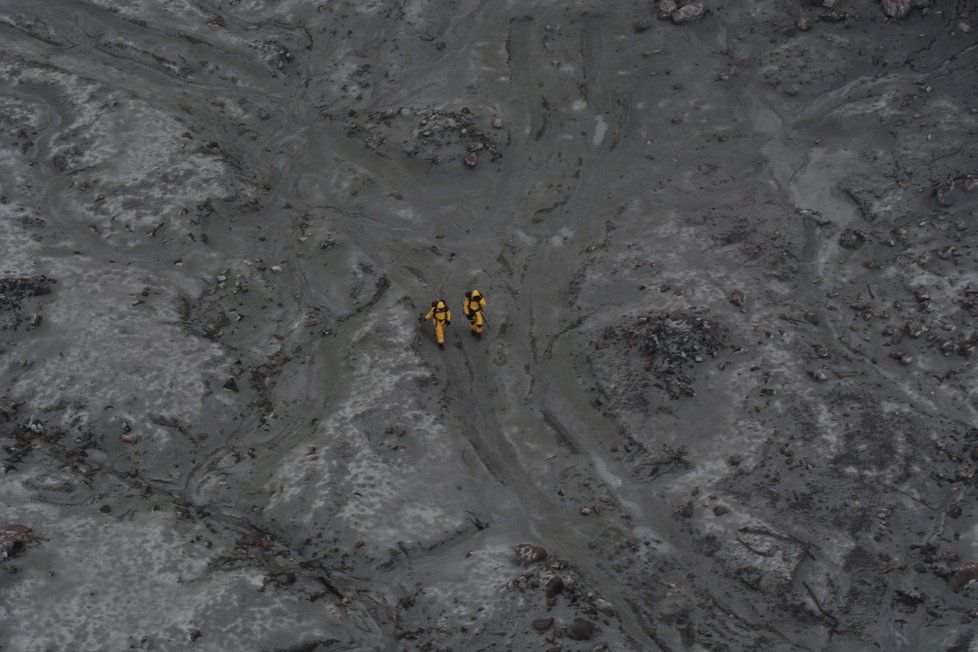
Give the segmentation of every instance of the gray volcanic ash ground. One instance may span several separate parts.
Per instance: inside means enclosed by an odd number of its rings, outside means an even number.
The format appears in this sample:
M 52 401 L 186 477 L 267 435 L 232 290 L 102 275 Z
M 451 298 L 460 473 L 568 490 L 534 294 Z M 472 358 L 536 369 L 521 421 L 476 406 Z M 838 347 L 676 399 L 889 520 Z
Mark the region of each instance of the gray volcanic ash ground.
M 606 1 L 398 0 L 5 0 L 0 7 L 0 528 L 0 650 L 264 650 L 819 651 L 978 650 L 976 481 L 978 462 L 978 5 L 968 0 Z M 472 287 L 488 297 L 486 337 L 470 338 L 460 303 Z M 455 314 L 443 352 L 420 314 L 442 296 Z

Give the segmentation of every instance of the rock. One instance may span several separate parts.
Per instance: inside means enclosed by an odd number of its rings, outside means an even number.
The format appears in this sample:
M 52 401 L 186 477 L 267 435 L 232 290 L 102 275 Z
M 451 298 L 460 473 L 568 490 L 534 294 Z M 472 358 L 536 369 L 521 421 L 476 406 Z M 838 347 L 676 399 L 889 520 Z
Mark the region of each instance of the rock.
M 807 31 L 810 29 L 810 25 L 809 18 L 803 14 L 797 21 L 796 26 L 799 31 Z
M 677 516 L 685 518 L 689 518 L 693 516 L 694 512 L 694 506 L 691 501 L 677 507 L 673 510 L 673 514 Z
M 547 600 L 554 598 L 564 591 L 565 585 L 564 580 L 558 575 L 554 575 L 547 583 L 545 589 Z
M 914 7 L 927 7 L 931 5 L 930 0 L 881 0 L 880 4 L 883 11 L 888 17 L 900 19 L 906 17 Z
M 207 22 L 208 25 L 212 27 L 221 27 L 225 26 L 225 22 L 222 16 L 218 15 L 213 15 Z
M 656 9 L 658 17 L 665 20 L 670 19 L 672 14 L 677 8 L 677 3 L 673 0 L 657 0 L 656 5 Z
M 189 635 L 191 641 L 195 641 L 201 637 L 202 635 L 201 631 L 198 629 L 193 629 L 189 634 Z
M 901 364 L 907 365 L 912 362 L 912 357 L 908 355 L 902 350 L 896 350 L 889 352 L 888 356 L 892 359 L 898 360 Z
M 743 459 L 742 455 L 735 454 L 728 457 L 728 463 L 732 466 L 737 466 L 742 463 Z
M 633 24 L 633 29 L 635 33 L 642 33 L 648 30 L 651 26 L 648 20 L 642 19 Z
M 948 516 L 952 518 L 959 518 L 962 514 L 962 508 L 960 504 L 954 504 L 947 512 Z
M 952 581 L 952 588 L 955 593 L 959 593 L 973 580 L 978 579 L 978 562 L 965 562 L 954 574 Z
M 473 168 L 477 165 L 478 157 L 475 152 L 471 152 L 465 156 L 464 161 L 465 166 L 469 168 Z
M 223 309 L 215 302 L 208 301 L 202 305 L 199 319 L 201 327 L 207 337 L 212 339 L 218 337 L 222 329 L 230 323 L 230 319 Z
M 500 129 L 503 125 L 503 120 L 499 117 L 494 117 L 491 123 L 491 126 L 496 129 Z
M 684 5 L 678 8 L 671 13 L 671 18 L 674 24 L 682 24 L 698 18 L 702 17 L 704 13 L 703 3 L 696 2 Z
M 814 345 L 814 350 L 817 357 L 822 358 L 829 358 L 829 352 L 826 346 L 820 343 Z
M 240 391 L 234 377 L 229 377 L 227 381 L 223 384 L 223 388 L 231 391 L 236 393 Z
M 927 331 L 926 326 L 918 320 L 911 319 L 906 321 L 904 329 L 906 334 L 913 338 L 917 338 Z
M 568 637 L 574 640 L 589 640 L 593 638 L 596 628 L 594 623 L 586 619 L 576 618 L 568 629 Z
M 599 598 L 594 601 L 594 607 L 600 612 L 610 617 L 614 617 L 616 614 L 614 607 L 607 601 L 603 599 Z
M 728 513 L 729 509 L 722 505 L 716 505 L 713 509 L 713 513 L 717 516 L 722 516 Z
M 543 631 L 549 629 L 553 624 L 554 620 L 551 616 L 546 618 L 540 618 L 533 620 L 532 624 L 533 628 L 539 631 Z
M 807 370 L 807 375 L 813 380 L 817 382 L 825 382 L 828 378 L 827 374 L 822 370 L 812 369 Z
M 593 513 L 594 512 L 594 508 L 590 506 L 586 505 L 582 505 L 584 506 L 581 506 L 579 511 L 581 515 L 589 515 Z
M 734 290 L 729 293 L 728 298 L 729 302 L 736 306 L 740 307 L 745 303 L 746 297 L 745 293 L 740 290 Z
M 522 564 L 542 561 L 547 558 L 547 553 L 545 549 L 539 546 L 524 543 L 515 546 L 515 554 Z
M 130 444 L 136 444 L 139 440 L 139 436 L 132 433 L 128 433 L 121 436 L 120 439 L 123 443 Z
M 860 247 L 863 243 L 865 239 L 862 233 L 852 229 L 845 229 L 839 236 L 838 242 L 841 247 L 849 249 L 854 249 Z

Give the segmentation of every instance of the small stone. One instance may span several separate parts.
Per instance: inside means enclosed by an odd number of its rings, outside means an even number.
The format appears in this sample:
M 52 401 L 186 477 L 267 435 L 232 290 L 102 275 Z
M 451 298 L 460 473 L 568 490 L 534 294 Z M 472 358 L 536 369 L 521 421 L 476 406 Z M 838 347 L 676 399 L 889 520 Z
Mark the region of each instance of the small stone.
M 555 574 L 548 582 L 545 588 L 546 596 L 548 600 L 554 598 L 565 590 L 565 584 L 561 576 Z
M 464 161 L 465 166 L 469 168 L 474 168 L 478 162 L 478 158 L 475 152 L 471 152 L 465 156 Z
M 959 518 L 962 514 L 963 510 L 960 504 L 954 504 L 947 512 L 948 516 L 952 518 Z
M 973 580 L 978 579 L 978 563 L 974 562 L 967 562 L 960 567 L 954 575 L 952 582 L 952 588 L 955 593 L 959 593 Z
M 201 637 L 202 635 L 201 631 L 198 629 L 193 629 L 189 634 L 189 635 L 191 641 L 195 641 Z
M 717 516 L 722 516 L 728 513 L 729 509 L 722 505 L 716 505 L 713 509 L 713 513 Z
M 704 7 L 702 3 L 698 2 L 693 2 L 678 8 L 671 13 L 671 18 L 674 24 L 682 24 L 698 18 L 702 17 L 704 13 Z
M 100 513 L 106 514 L 111 513 L 112 510 L 110 505 L 106 504 L 103 504 L 99 509 Z
M 743 291 L 739 290 L 734 290 L 728 294 L 728 298 L 729 302 L 736 306 L 740 307 L 744 304 L 746 299 L 746 295 Z
M 128 433 L 121 436 L 120 438 L 123 443 L 130 444 L 136 444 L 139 440 L 139 436 L 132 433 Z
M 728 457 L 728 463 L 732 466 L 737 466 L 743 461 L 743 457 L 739 455 L 735 454 Z
M 569 562 L 565 560 L 557 558 L 551 558 L 546 562 L 546 567 L 551 570 L 560 570 L 565 568 L 569 566 Z
M 568 630 L 568 637 L 574 640 L 589 640 L 593 638 L 595 631 L 595 624 L 587 619 L 575 618 Z
M 648 30 L 651 26 L 648 20 L 642 19 L 633 24 L 633 29 L 635 33 L 643 33 Z
M 919 338 L 927 329 L 923 323 L 918 320 L 910 319 L 905 324 L 905 329 L 906 334 L 913 338 Z
M 694 506 L 692 502 L 688 502 L 678 507 L 673 510 L 673 514 L 677 516 L 685 518 L 689 518 L 693 516 L 694 512 Z
M 594 509 L 593 507 L 585 505 L 584 505 L 582 506 L 581 506 L 579 511 L 581 515 L 589 515 L 593 513 Z
M 656 4 L 657 14 L 660 19 L 670 19 L 672 14 L 677 8 L 677 4 L 675 0 L 657 0 Z
M 207 25 L 214 27 L 221 27 L 225 26 L 225 22 L 222 16 L 218 15 L 215 15 L 207 21 Z
M 524 564 L 529 563 L 542 561 L 546 559 L 547 553 L 545 549 L 540 546 L 525 543 L 515 546 L 515 553 L 518 559 Z
M 820 358 L 829 358 L 829 352 L 826 346 L 822 344 L 815 344 L 814 349 L 816 356 Z
M 817 382 L 823 382 L 828 380 L 828 376 L 823 370 L 813 369 L 809 369 L 806 374 L 813 380 Z
M 503 125 L 503 120 L 499 117 L 494 117 L 491 123 L 491 126 L 496 129 L 500 129 Z
M 603 599 L 599 598 L 594 601 L 594 607 L 600 612 L 610 617 L 614 617 L 616 613 L 614 608 L 611 603 Z
M 234 377 L 229 377 L 223 385 L 223 388 L 231 391 L 236 393 L 239 391 L 238 386 Z
M 965 467 L 957 471 L 957 478 L 961 480 L 970 479 L 975 476 L 975 469 L 972 467 Z
M 866 238 L 859 232 L 852 229 L 845 229 L 839 236 L 838 242 L 841 247 L 849 249 L 855 249 L 862 245 Z
M 803 14 L 797 21 L 796 25 L 799 31 L 807 31 L 810 29 L 810 25 L 809 18 Z
M 549 629 L 553 624 L 554 620 L 551 616 L 547 618 L 540 618 L 533 620 L 532 624 L 533 628 L 539 631 L 543 631 Z
M 906 17 L 915 4 L 915 0 L 881 0 L 880 4 L 883 11 L 888 17 L 900 19 Z

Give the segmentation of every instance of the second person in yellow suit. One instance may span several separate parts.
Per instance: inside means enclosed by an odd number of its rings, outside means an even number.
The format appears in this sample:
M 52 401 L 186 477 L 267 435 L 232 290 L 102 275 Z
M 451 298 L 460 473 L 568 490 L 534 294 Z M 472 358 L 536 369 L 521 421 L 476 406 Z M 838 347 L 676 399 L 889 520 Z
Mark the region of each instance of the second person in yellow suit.
M 472 290 L 465 293 L 465 299 L 463 305 L 463 313 L 469 319 L 471 331 L 474 337 L 481 338 L 485 325 L 485 321 L 483 311 L 486 307 L 486 303 L 485 299 L 478 290 Z
M 437 343 L 441 349 L 444 349 L 445 333 L 445 327 L 451 323 L 451 313 L 444 300 L 440 299 L 431 303 L 431 308 L 426 314 L 424 318 L 433 322 L 435 330 Z

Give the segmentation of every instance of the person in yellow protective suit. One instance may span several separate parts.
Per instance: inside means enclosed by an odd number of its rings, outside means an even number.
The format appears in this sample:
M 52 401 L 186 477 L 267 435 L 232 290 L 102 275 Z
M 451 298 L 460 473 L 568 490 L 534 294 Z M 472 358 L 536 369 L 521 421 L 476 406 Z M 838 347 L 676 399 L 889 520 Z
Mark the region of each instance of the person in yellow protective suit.
M 477 338 L 481 338 L 485 325 L 485 321 L 483 311 L 486 307 L 486 302 L 484 298 L 478 290 L 474 290 L 466 292 L 463 306 L 463 312 L 469 320 L 472 335 Z
M 451 313 L 444 300 L 440 299 L 431 303 L 431 308 L 424 317 L 424 319 L 433 321 L 438 345 L 440 349 L 444 350 L 445 332 L 445 327 L 451 323 Z

